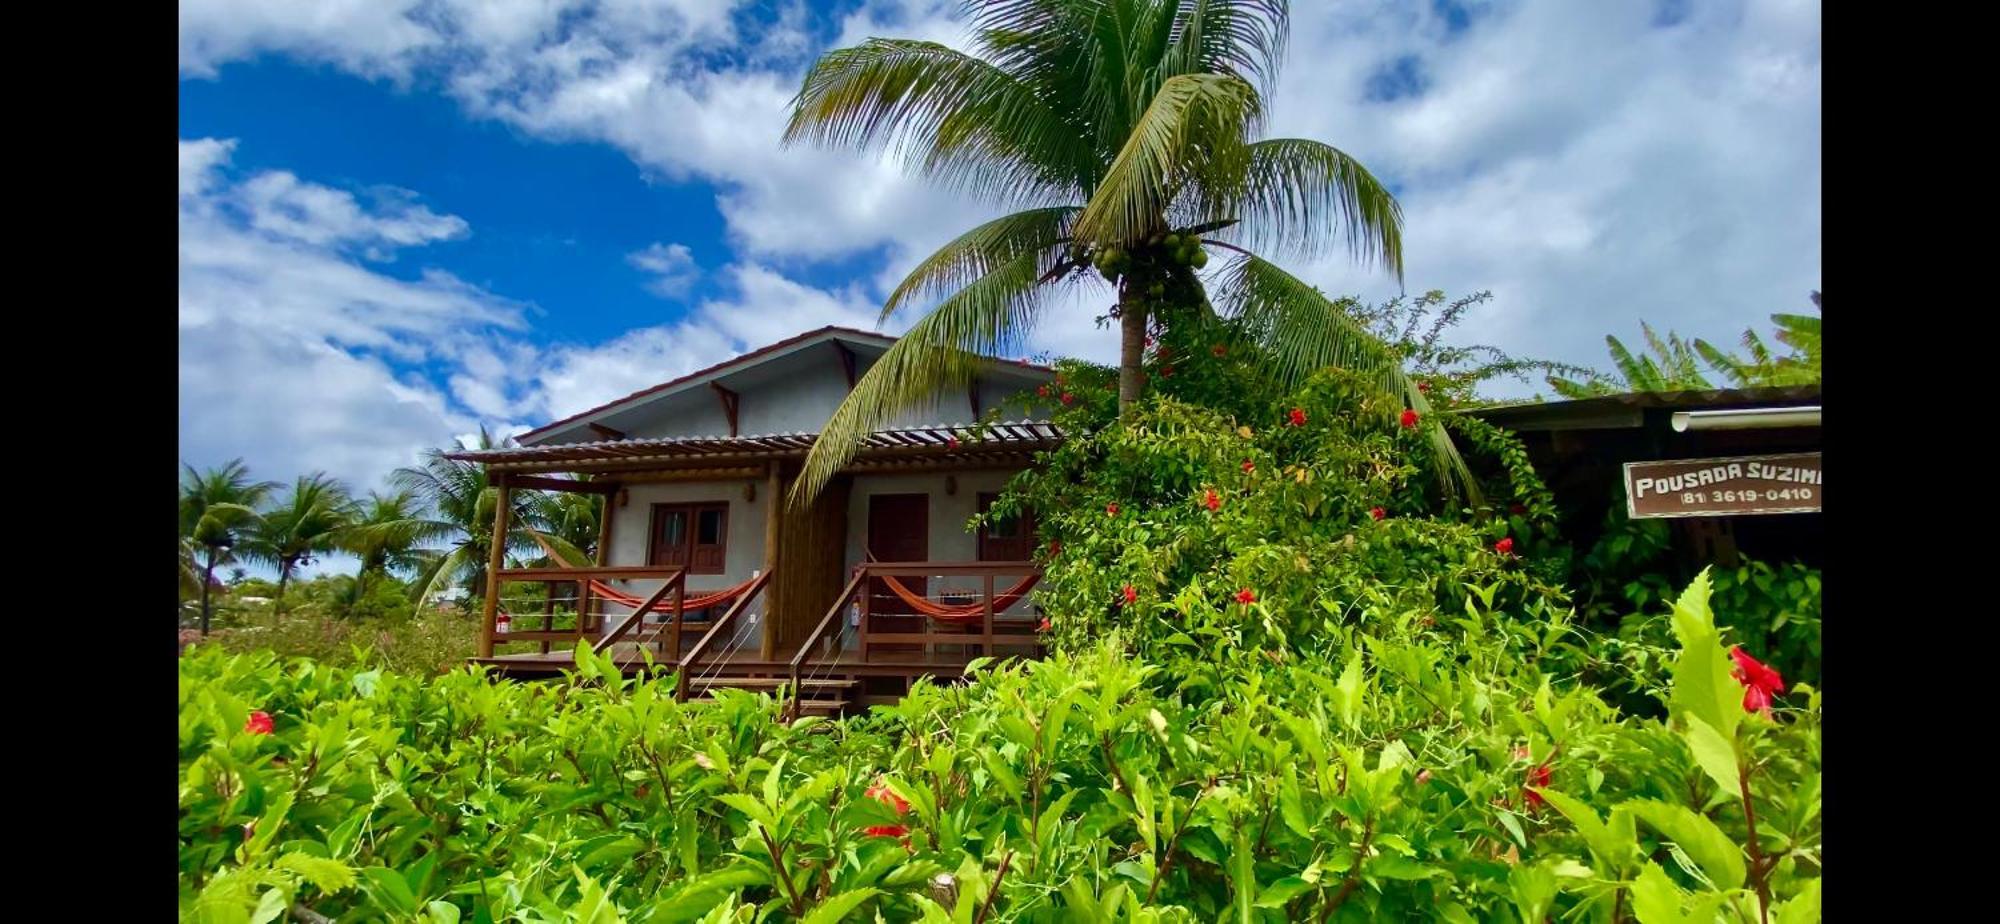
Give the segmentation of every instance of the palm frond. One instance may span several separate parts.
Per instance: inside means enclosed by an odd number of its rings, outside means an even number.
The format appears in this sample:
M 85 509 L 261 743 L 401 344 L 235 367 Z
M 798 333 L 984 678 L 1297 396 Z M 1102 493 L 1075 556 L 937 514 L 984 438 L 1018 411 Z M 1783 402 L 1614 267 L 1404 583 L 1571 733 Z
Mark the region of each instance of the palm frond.
M 1074 125 L 1068 125 L 1044 100 L 1012 75 L 986 61 L 935 42 L 895 39 L 872 39 L 860 45 L 828 52 L 806 73 L 784 135 L 785 143 L 807 142 L 830 147 L 889 149 L 913 169 L 953 186 L 1008 201 L 1040 201 L 1050 196 L 1078 196 L 1088 178 L 1078 172 L 1091 160 Z
M 807 457 L 791 492 L 792 504 L 808 502 L 853 458 L 862 439 L 903 412 L 916 409 L 946 389 L 963 387 L 980 369 L 984 354 L 996 354 L 1025 341 L 1043 301 L 1039 254 L 1023 253 L 945 299 L 886 350 L 880 359 L 866 371 L 826 423 Z
M 1074 229 L 1077 238 L 1100 244 L 1122 244 L 1139 241 L 1165 229 L 1167 212 L 1183 182 L 1209 172 L 1247 163 L 1243 149 L 1262 122 L 1262 103 L 1254 87 L 1240 78 L 1226 75 L 1195 74 L 1174 76 L 1162 84 L 1090 198 Z
M 1360 162 L 1330 145 L 1306 139 L 1267 139 L 1245 147 L 1243 166 L 1219 171 L 1215 182 L 1203 183 L 1196 191 L 1201 220 L 1236 218 L 1242 221 L 1231 231 L 1252 249 L 1297 256 L 1314 255 L 1342 234 L 1347 239 L 1351 256 L 1359 262 L 1380 264 L 1402 279 L 1402 213 L 1396 199 Z
M 1175 4 L 1174 32 L 1161 67 L 1173 74 L 1204 73 L 1230 73 L 1255 82 L 1264 94 L 1274 93 L 1289 30 L 1289 3 L 1269 0 L 1193 0 Z
M 886 299 L 880 318 L 886 322 L 895 312 L 913 300 L 921 302 L 945 296 L 992 272 L 997 267 L 1030 253 L 1041 255 L 1037 265 L 1044 273 L 1063 259 L 1056 246 L 1066 239 L 1069 226 L 1079 209 L 1071 205 L 1021 211 L 989 221 L 954 239 L 915 267 Z
M 1406 405 L 1425 418 L 1433 414 L 1429 402 L 1401 367 L 1394 352 L 1345 311 L 1318 290 L 1263 259 L 1246 253 L 1222 270 L 1215 300 L 1226 307 L 1225 312 L 1238 316 L 1274 358 L 1277 377 L 1288 384 L 1296 384 L 1319 369 L 1335 366 L 1371 376 L 1382 393 L 1399 407 Z M 1437 474 L 1446 496 L 1464 496 L 1476 504 L 1482 501 L 1477 483 L 1444 426 L 1433 424 L 1424 431 L 1439 461 Z

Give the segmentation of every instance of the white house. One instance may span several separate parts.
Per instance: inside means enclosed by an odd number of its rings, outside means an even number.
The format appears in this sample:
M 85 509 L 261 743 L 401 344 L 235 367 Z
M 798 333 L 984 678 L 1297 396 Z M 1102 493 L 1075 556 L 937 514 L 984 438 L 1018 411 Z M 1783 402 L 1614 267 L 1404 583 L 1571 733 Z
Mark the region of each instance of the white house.
M 532 630 L 533 617 L 506 620 L 504 633 L 489 624 L 481 660 L 518 672 L 567 662 L 567 656 L 494 654 L 492 642 L 573 640 L 614 644 L 650 630 L 625 627 L 640 600 L 677 576 L 689 601 L 716 600 L 700 614 L 686 608 L 686 633 L 661 630 L 651 637 L 660 655 L 676 658 L 741 599 L 742 611 L 701 654 L 716 664 L 788 665 L 808 637 L 842 605 L 868 619 L 843 618 L 812 641 L 827 652 L 854 651 L 858 660 L 941 667 L 935 634 L 1014 635 L 1028 607 L 1018 589 L 1032 574 L 1032 518 L 974 532 L 967 524 L 1036 453 L 1056 445 L 1060 435 L 1024 399 L 1055 376 L 1052 369 L 1019 361 L 988 359 L 970 387 L 937 396 L 868 439 L 853 461 L 807 508 L 787 504 L 788 487 L 822 426 L 857 381 L 895 341 L 881 334 L 829 326 L 791 338 L 543 426 L 518 438 L 518 448 L 450 453 L 450 457 L 483 463 L 501 489 L 584 490 L 608 497 L 598 561 L 559 569 L 495 569 L 495 580 L 595 581 L 579 631 L 547 632 Z M 967 617 L 994 597 L 998 628 Z M 672 591 L 652 608 L 671 621 Z M 863 565 L 872 569 L 851 594 L 842 593 Z M 968 646 L 947 645 L 961 664 Z

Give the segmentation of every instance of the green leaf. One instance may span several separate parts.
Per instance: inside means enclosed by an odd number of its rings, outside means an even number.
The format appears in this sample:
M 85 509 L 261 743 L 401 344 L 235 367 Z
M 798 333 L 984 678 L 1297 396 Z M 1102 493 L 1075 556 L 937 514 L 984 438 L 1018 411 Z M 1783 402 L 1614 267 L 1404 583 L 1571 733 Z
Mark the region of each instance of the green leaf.
M 295 873 L 322 893 L 331 895 L 355 885 L 356 877 L 351 867 L 341 861 L 315 856 L 300 852 L 290 852 L 280 857 L 274 864 L 279 868 Z
M 257 906 L 249 918 L 249 924 L 268 924 L 279 919 L 288 910 L 289 904 L 285 890 L 278 888 L 270 888 L 261 895 Z
M 1682 892 L 1667 876 L 1663 869 L 1651 861 L 1647 861 L 1641 873 L 1631 886 L 1633 912 L 1641 924 L 1683 924 L 1682 905 Z
M 801 924 L 837 924 L 844 919 L 849 912 L 879 893 L 874 887 L 869 887 L 830 896 L 801 919 Z
M 1821 880 L 1815 877 L 1795 896 L 1775 906 L 1777 924 L 1815 924 L 1822 919 Z
M 448 902 L 437 900 L 428 903 L 426 910 L 429 920 L 435 924 L 458 924 L 462 914 L 458 907 Z
M 1361 650 L 1358 646 L 1352 649 L 1347 663 L 1335 685 L 1337 709 L 1344 725 L 1351 729 L 1357 727 L 1362 696 L 1363 676 Z
M 1603 823 L 1589 805 L 1562 792 L 1552 789 L 1537 789 L 1558 812 L 1575 825 L 1593 854 L 1614 872 L 1623 868 L 1626 861 L 1636 850 L 1636 844 L 1628 839 L 1619 837 Z
M 605 864 L 613 864 L 635 855 L 647 848 L 646 842 L 632 835 L 625 835 L 593 848 L 578 860 L 579 865 L 586 867 L 595 867 Z
M 776 822 L 768 808 L 754 797 L 740 793 L 728 793 L 714 797 L 719 801 L 741 812 L 751 820 L 769 830 L 775 830 Z
M 1639 819 L 1679 846 L 1719 888 L 1730 890 L 1741 888 L 1746 880 L 1746 869 L 1742 851 L 1712 820 L 1683 806 L 1652 800 L 1634 800 L 1622 804 Z
M 416 899 L 406 881 L 397 871 L 384 867 L 369 867 L 361 872 L 367 895 L 386 910 L 398 914 L 414 914 L 417 909 Z
M 1733 743 L 1709 724 L 1693 716 L 1688 716 L 1686 729 L 1683 735 L 1698 765 L 1729 794 L 1741 796 L 1741 781 L 1738 762 Z
M 1311 889 L 1313 884 L 1298 876 L 1287 876 L 1279 879 L 1263 890 L 1256 898 L 1255 906 L 1261 908 L 1277 908 L 1282 907 L 1301 894 Z

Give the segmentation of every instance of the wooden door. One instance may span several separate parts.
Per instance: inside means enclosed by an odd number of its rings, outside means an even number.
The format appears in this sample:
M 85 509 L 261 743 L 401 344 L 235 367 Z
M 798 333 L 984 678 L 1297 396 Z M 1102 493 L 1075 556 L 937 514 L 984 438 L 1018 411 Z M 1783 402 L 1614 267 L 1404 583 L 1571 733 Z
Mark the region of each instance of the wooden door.
M 919 562 L 928 560 L 928 516 L 929 498 L 927 494 L 878 494 L 870 496 L 868 505 L 867 548 L 879 562 Z M 871 612 L 889 614 L 910 614 L 916 612 L 898 597 L 879 579 L 874 579 L 869 587 Z M 923 577 L 900 577 L 899 583 L 918 595 L 926 594 L 929 580 Z

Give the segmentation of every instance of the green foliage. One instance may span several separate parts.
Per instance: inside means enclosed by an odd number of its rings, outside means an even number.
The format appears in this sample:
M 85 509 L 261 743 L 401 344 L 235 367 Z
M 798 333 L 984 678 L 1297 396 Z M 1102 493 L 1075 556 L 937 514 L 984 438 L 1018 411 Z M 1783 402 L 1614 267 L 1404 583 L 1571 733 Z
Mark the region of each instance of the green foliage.
M 1529 627 L 1476 601 L 1449 635 L 1371 605 L 1331 632 L 1348 643 L 1270 663 L 1230 658 L 1206 689 L 1176 685 L 1171 669 L 1136 658 L 1118 633 L 1035 662 L 984 670 L 965 686 L 922 685 L 899 705 L 844 722 L 778 722 L 779 705 L 760 695 L 725 693 L 713 703 L 675 704 L 671 678 L 637 683 L 585 651 L 571 680 L 553 685 L 494 683 L 468 669 L 429 679 L 201 648 L 179 662 L 179 866 L 184 919 L 265 920 L 295 902 L 334 919 L 589 921 L 1180 921 L 1613 919 L 1758 921 L 1761 904 L 1778 920 L 1816 920 L 1820 855 L 1818 694 L 1799 689 L 1770 718 L 1743 712 L 1700 580 L 1677 603 L 1678 648 L 1672 720 L 1625 718 L 1594 694 L 1524 665 L 1543 645 L 1501 638 Z M 245 729 L 253 709 L 273 717 L 268 737 Z M 878 784 L 908 804 L 906 815 L 867 792 Z
M 1746 330 L 1740 340 L 1748 357 L 1724 351 L 1701 339 L 1687 341 L 1670 331 L 1664 340 L 1648 325 L 1641 323 L 1650 353 L 1634 355 L 1614 336 L 1605 337 L 1617 371 L 1614 375 L 1578 369 L 1550 375 L 1546 380 L 1559 396 L 1571 399 L 1621 393 L 1709 389 L 1715 387 L 1700 369 L 1703 364 L 1720 376 L 1728 387 L 1743 388 L 1816 384 L 1820 382 L 1821 318 L 1779 313 L 1771 315 L 1775 339 L 1791 351 L 1778 356 L 1754 330 Z M 1820 292 L 1811 293 L 1815 311 L 1821 307 Z

